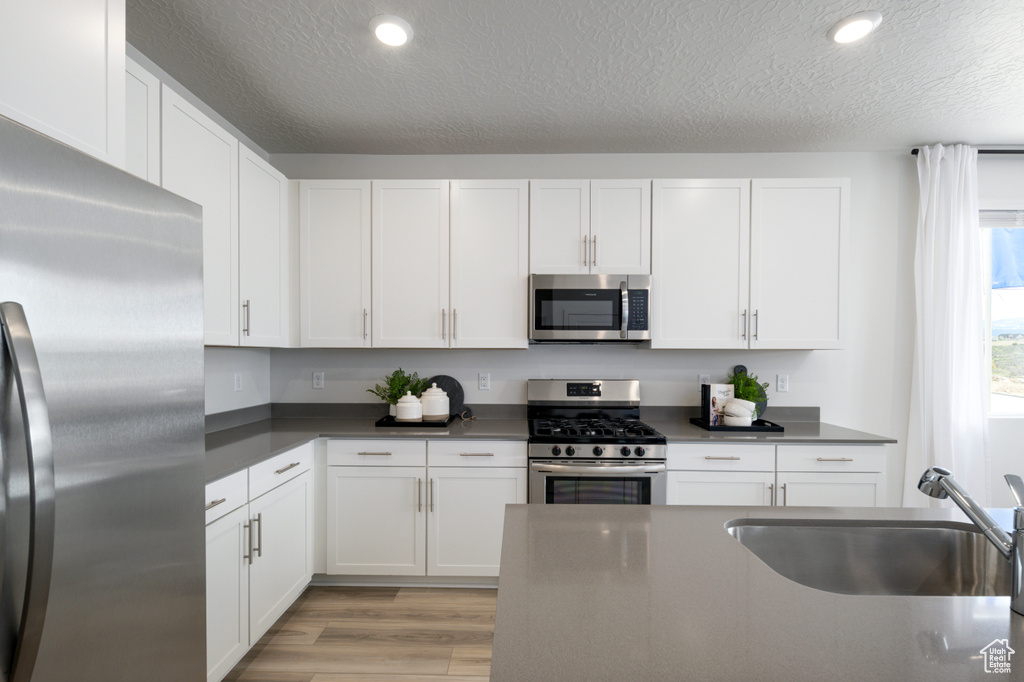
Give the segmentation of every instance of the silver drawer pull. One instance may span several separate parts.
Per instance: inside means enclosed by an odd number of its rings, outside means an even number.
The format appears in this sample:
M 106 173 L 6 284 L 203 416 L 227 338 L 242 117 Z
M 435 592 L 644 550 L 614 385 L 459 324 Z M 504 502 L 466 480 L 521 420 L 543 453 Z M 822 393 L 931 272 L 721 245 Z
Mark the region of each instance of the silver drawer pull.
M 735 456 L 705 456 L 705 460 L 713 460 L 734 461 L 738 461 L 742 458 Z
M 393 454 L 390 452 L 358 452 L 357 454 L 361 456 L 390 456 Z
M 850 462 L 855 461 L 851 458 L 847 458 L 843 457 L 839 458 L 826 458 L 818 457 L 816 461 L 823 462 Z
M 211 502 L 205 506 L 205 510 L 208 511 L 217 506 L 227 501 L 227 498 L 221 498 Z
M 300 465 L 300 462 L 294 462 L 282 468 L 275 471 L 275 474 L 281 474 L 287 471 Z
M 495 453 L 485 452 L 479 453 L 460 453 L 460 457 L 493 457 Z

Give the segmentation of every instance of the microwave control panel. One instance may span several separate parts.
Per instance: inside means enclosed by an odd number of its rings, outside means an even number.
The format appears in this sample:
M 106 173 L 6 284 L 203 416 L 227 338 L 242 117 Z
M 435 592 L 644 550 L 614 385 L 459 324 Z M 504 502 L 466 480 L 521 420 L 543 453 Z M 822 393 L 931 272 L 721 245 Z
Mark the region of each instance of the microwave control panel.
M 628 290 L 629 317 L 627 330 L 639 330 L 643 331 L 648 330 L 649 290 L 646 289 Z

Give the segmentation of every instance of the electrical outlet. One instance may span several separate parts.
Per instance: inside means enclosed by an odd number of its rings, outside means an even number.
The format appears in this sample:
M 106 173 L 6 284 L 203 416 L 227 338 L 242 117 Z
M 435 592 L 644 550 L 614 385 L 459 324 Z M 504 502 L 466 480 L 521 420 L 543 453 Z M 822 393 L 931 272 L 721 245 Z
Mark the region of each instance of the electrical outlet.
M 324 389 L 325 379 L 325 373 L 322 371 L 318 372 L 314 372 L 312 385 L 313 389 L 320 390 Z
M 490 391 L 490 373 L 478 373 L 478 386 L 479 390 L 484 391 Z
M 238 392 L 242 390 L 242 374 L 238 372 L 234 373 L 234 378 L 233 383 L 235 392 Z
M 698 375 L 698 382 L 700 385 L 709 384 L 711 383 L 710 378 L 710 374 L 704 374 L 702 373 Z
M 782 374 L 778 374 L 776 378 L 776 391 L 780 393 L 784 393 L 789 391 L 789 379 L 788 375 Z

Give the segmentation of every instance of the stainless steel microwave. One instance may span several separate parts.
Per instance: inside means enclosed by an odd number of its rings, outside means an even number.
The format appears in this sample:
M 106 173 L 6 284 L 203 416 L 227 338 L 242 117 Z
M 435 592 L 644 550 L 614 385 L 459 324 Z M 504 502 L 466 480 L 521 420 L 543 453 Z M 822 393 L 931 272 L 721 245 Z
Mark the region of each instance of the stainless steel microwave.
M 650 316 L 651 275 L 539 275 L 530 275 L 529 334 L 530 342 L 581 342 L 642 341 L 651 339 Z

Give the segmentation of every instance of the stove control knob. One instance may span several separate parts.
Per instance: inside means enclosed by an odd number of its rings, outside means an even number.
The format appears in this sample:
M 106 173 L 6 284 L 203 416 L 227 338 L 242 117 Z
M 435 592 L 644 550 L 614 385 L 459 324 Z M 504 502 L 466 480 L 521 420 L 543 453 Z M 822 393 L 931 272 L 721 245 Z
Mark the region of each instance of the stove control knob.
M 572 446 L 567 446 L 565 450 L 565 454 L 570 457 L 574 455 L 575 453 L 575 448 Z
M 559 456 L 561 453 L 561 448 L 556 445 L 551 448 L 551 454 L 554 456 Z
M 593 449 L 593 454 L 596 456 L 601 456 L 603 453 L 603 448 L 600 446 L 595 446 Z
M 642 446 L 637 446 L 635 449 L 635 454 L 639 457 L 643 457 L 645 454 L 645 450 Z
M 620 449 L 620 454 L 625 457 L 629 456 L 631 452 L 630 448 L 626 446 L 622 446 Z

